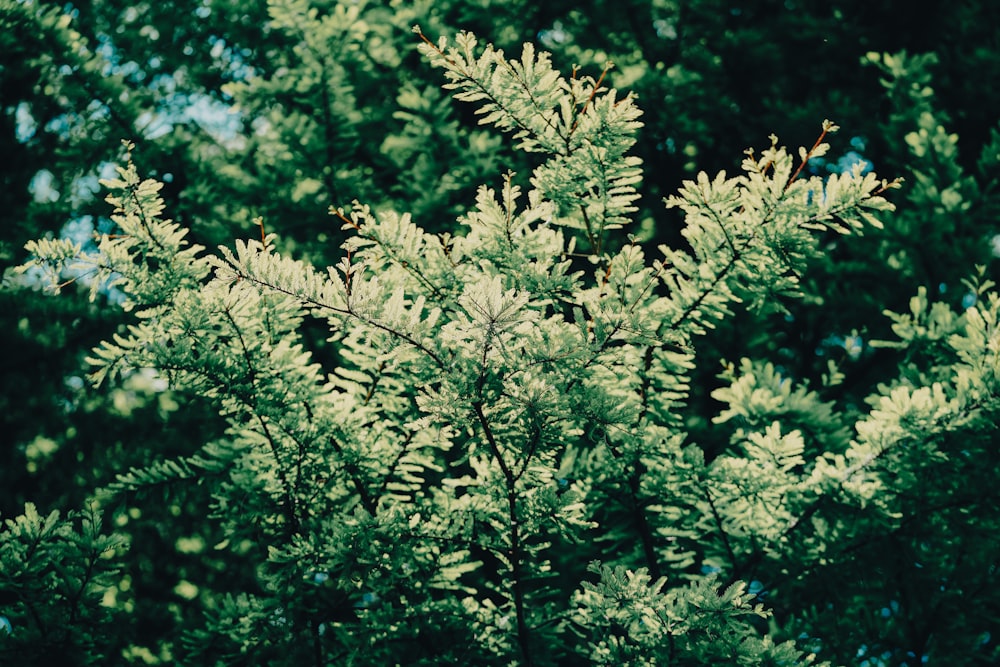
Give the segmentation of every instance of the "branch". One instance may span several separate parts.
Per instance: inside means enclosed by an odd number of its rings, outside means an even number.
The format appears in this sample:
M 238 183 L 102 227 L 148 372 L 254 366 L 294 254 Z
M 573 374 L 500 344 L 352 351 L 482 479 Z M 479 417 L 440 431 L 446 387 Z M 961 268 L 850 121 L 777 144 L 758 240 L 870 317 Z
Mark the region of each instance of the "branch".
M 283 466 L 278 443 L 271 433 L 268 423 L 257 409 L 256 400 L 252 400 L 252 407 L 248 401 L 248 404 L 254 417 L 260 426 L 262 433 L 267 441 L 271 452 L 275 460 L 276 469 L 285 499 L 285 513 L 295 533 L 300 532 L 301 526 L 298 515 L 297 504 L 286 472 Z M 256 379 L 256 373 L 249 349 L 239 327 L 228 308 L 224 308 L 222 312 L 231 325 L 236 336 L 240 343 L 244 359 L 246 363 L 250 382 L 253 392 L 252 399 L 257 399 L 259 390 Z
M 508 516 L 510 527 L 510 549 L 507 555 L 510 562 L 512 582 L 512 590 L 518 633 L 518 640 L 524 665 L 531 666 L 532 660 L 528 641 L 529 633 L 525 613 L 525 604 L 521 571 L 521 562 L 519 524 L 517 510 L 516 478 L 504 459 L 489 422 L 483 410 L 482 400 L 476 400 L 472 406 L 487 441 L 505 479 L 507 488 Z
M 308 296 L 283 287 L 266 282 L 243 271 L 239 271 L 234 268 L 234 272 L 237 277 L 258 286 L 293 297 L 302 303 L 320 310 L 330 311 L 342 316 L 348 316 L 385 332 L 409 344 L 426 355 L 441 369 L 445 368 L 444 360 L 436 353 L 407 334 L 396 330 L 377 321 L 363 316 L 354 311 L 350 306 L 346 308 L 339 308 Z
M 560 154 L 558 151 L 547 145 L 537 133 L 532 130 L 519 118 L 512 113 L 508 109 L 488 88 L 472 77 L 470 73 L 460 68 L 457 62 L 447 55 L 423 34 L 419 26 L 414 26 L 413 32 L 418 35 L 423 42 L 450 65 L 450 70 L 459 75 L 461 83 L 472 84 L 487 100 L 505 113 L 514 123 L 520 131 L 553 154 Z M 549 127 L 563 140 L 567 140 L 557 128 L 553 126 L 540 109 L 536 101 L 522 80 L 518 80 L 528 93 L 533 105 Z M 512 69 L 505 59 L 500 60 L 511 72 Z

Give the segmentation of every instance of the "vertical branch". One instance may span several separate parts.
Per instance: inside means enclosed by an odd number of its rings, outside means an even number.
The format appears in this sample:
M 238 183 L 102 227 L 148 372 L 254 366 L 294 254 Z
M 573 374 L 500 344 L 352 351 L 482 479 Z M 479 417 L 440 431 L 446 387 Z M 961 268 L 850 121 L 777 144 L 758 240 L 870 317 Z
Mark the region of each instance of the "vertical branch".
M 630 465 L 624 459 L 624 453 L 612 443 L 609 437 L 605 433 L 605 444 L 616 459 L 622 459 L 622 471 L 628 470 L 627 482 L 628 486 L 628 497 L 620 502 L 626 511 L 631 513 L 639 536 L 645 561 L 650 575 L 655 579 L 659 578 L 662 574 L 656 553 L 653 529 L 646 515 L 640 493 L 642 480 L 645 470 L 638 458 Z
M 247 406 L 252 410 L 253 416 L 258 423 L 271 451 L 284 498 L 285 514 L 294 532 L 298 533 L 300 529 L 297 504 L 287 472 L 284 468 L 278 443 L 271 431 L 267 421 L 259 411 L 254 400 L 246 400 Z M 238 341 L 245 361 L 252 392 L 251 399 L 256 399 L 258 395 L 257 376 L 249 348 L 241 330 L 228 308 L 223 310 L 223 314 L 230 323 Z
M 655 548 L 653 531 L 640 498 L 640 488 L 643 471 L 642 467 L 637 459 L 628 481 L 633 509 L 633 513 L 640 539 L 647 567 L 651 577 L 655 580 L 662 576 Z
M 610 62 L 605 65 L 599 78 L 594 85 L 587 100 L 585 102 L 583 106 L 577 114 L 569 131 L 569 135 L 573 134 L 577 127 L 580 119 L 587 110 L 598 92 L 608 72 L 612 66 Z M 577 70 L 574 67 L 574 78 Z M 569 138 L 567 135 L 567 142 Z
M 785 185 L 783 191 L 787 191 L 790 186 L 795 182 L 807 163 L 812 158 L 813 154 L 822 143 L 828 133 L 835 132 L 838 128 L 835 124 L 828 120 L 824 120 L 821 133 L 807 153 L 799 166 Z
M 67 599 L 70 609 L 69 619 L 67 625 L 67 631 L 79 621 L 80 608 L 85 592 L 92 580 L 97 563 L 100 557 L 100 553 L 94 549 L 92 542 L 95 536 L 87 534 L 86 525 L 87 517 L 80 517 L 83 528 L 82 534 L 90 539 L 91 543 L 87 545 L 86 564 L 83 574 L 79 580 L 79 585 L 73 593 Z M 87 509 L 91 512 L 90 520 L 94 520 L 92 507 Z
M 732 567 L 738 569 L 737 557 L 729 539 L 729 537 L 725 530 L 721 516 L 708 488 L 703 486 L 703 494 L 709 506 L 714 521 L 718 529 Z
M 642 542 L 643 550 L 649 570 L 654 579 L 660 578 L 661 574 L 653 541 L 653 532 L 642 506 L 639 501 L 639 494 L 641 486 L 641 477 L 644 471 L 640 469 L 640 462 L 638 458 L 629 481 L 634 504 L 640 538 Z M 654 348 L 651 344 L 646 349 L 643 356 L 643 374 L 639 392 L 642 407 L 637 422 L 641 424 L 645 419 L 649 411 L 649 397 L 652 381 L 652 369 L 654 358 Z
M 512 583 L 512 593 L 515 609 L 518 641 L 523 664 L 529 666 L 533 663 L 529 645 L 529 633 L 525 613 L 525 605 L 521 567 L 521 551 L 519 525 L 517 509 L 516 476 L 503 457 L 490 424 L 483 410 L 482 400 L 476 400 L 472 406 L 494 457 L 497 461 L 505 480 L 507 491 L 508 517 L 510 528 L 510 547 L 507 555 L 510 562 Z
M 356 466 L 344 460 L 345 450 L 335 438 L 331 436 L 328 441 L 330 445 L 338 455 L 344 462 L 344 467 L 354 485 L 358 492 L 362 505 L 373 518 L 376 514 L 377 506 L 377 502 L 371 495 L 362 481 L 360 471 Z

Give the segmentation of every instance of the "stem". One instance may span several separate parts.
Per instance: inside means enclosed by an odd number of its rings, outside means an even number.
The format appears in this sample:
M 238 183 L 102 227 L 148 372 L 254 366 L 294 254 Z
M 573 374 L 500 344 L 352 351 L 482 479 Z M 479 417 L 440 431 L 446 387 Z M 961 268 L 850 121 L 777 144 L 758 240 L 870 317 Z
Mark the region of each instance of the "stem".
M 724 280 L 728 274 L 735 266 L 741 257 L 735 254 L 724 267 L 722 267 L 712 280 L 711 284 L 699 294 L 699 296 L 692 302 L 688 306 L 675 320 L 669 323 L 667 330 L 675 330 L 679 329 L 681 324 L 696 313 L 701 305 L 715 290 Z
M 634 515 L 637 523 L 637 528 L 642 544 L 643 551 L 649 572 L 654 579 L 658 579 L 662 574 L 659 566 L 655 548 L 653 531 L 644 510 L 640 497 L 641 482 L 645 471 L 637 455 L 629 480 L 629 484 Z M 648 346 L 644 354 L 643 365 L 643 378 L 639 392 L 641 398 L 642 406 L 637 423 L 643 423 L 649 411 L 649 395 L 651 388 L 651 372 L 654 356 L 654 350 L 653 346 Z
M 722 520 L 714 501 L 708 488 L 703 487 L 704 496 L 708 503 L 711 511 L 712 516 L 719 530 L 724 547 L 730 560 L 731 565 L 734 569 L 739 569 L 735 552 L 729 540 L 729 537 L 724 528 Z
M 307 305 L 332 312 L 342 316 L 348 316 L 385 332 L 411 345 L 426 355 L 440 368 L 444 369 L 445 363 L 441 356 L 406 333 L 398 331 L 371 318 L 363 316 L 355 311 L 349 306 L 345 308 L 340 308 L 304 294 L 266 281 L 239 269 L 239 267 L 233 267 L 234 272 L 239 279 L 246 280 L 252 284 L 292 297 Z
M 135 184 L 126 186 L 126 197 L 131 200 L 135 209 L 135 213 L 139 220 L 143 228 L 156 248 L 164 252 L 168 252 L 164 245 L 154 234 L 138 196 L 137 191 L 140 183 Z M 129 215 L 127 210 L 123 205 L 122 210 L 124 215 Z
M 349 477 L 358 492 L 361 503 L 370 516 L 375 517 L 377 512 L 377 502 L 368 491 L 361 479 L 360 471 L 352 464 L 347 461 L 344 456 L 344 449 L 336 439 L 331 436 L 328 441 L 338 455 L 344 461 L 343 465 Z
M 580 204 L 579 208 L 585 225 L 585 230 L 588 241 L 592 247 L 593 255 L 598 256 L 600 255 L 600 251 L 601 239 L 594 234 L 589 216 L 584 205 Z
M 87 564 L 82 577 L 81 577 L 79 586 L 67 600 L 71 609 L 67 626 L 67 631 L 71 628 L 75 626 L 79 619 L 80 605 L 85 592 L 93 577 L 96 564 L 101 555 L 94 551 L 92 546 L 87 559 Z
M 510 524 L 510 534 L 511 544 L 510 551 L 512 583 L 518 632 L 518 640 L 524 664 L 530 666 L 532 662 L 528 639 L 528 629 L 525 616 L 523 584 L 521 573 L 519 534 L 519 528 L 516 509 L 516 491 L 511 487 L 508 491 L 508 508 Z
M 456 74 L 462 82 L 454 84 L 459 88 L 463 83 L 467 87 L 473 88 L 492 104 L 503 111 L 507 116 L 517 127 L 517 132 L 523 132 L 526 137 L 530 137 L 552 154 L 561 154 L 557 149 L 546 142 L 543 137 L 529 127 L 524 120 L 512 113 L 504 103 L 492 94 L 490 90 L 439 48 L 419 30 L 415 28 L 414 33 L 448 65 L 447 69 Z M 546 125 L 556 133 L 557 137 L 565 142 L 567 138 L 559 130 L 545 115 L 543 110 L 528 88 L 512 69 L 505 59 L 500 60 L 513 78 L 518 81 L 528 94 L 539 117 L 543 118 Z
M 512 591 L 517 627 L 517 636 L 523 664 L 529 666 L 533 663 L 529 647 L 529 632 L 525 616 L 523 583 L 521 569 L 521 555 L 519 525 L 517 511 L 516 477 L 504 459 L 489 422 L 483 410 L 483 401 L 475 401 L 472 406 L 478 420 L 483 429 L 485 437 L 505 479 L 507 490 L 508 518 L 510 526 L 510 547 L 507 554 L 511 569 Z
M 390 465 L 386 474 L 382 481 L 377 494 L 377 498 L 372 503 L 373 507 L 377 507 L 378 504 L 386 494 L 388 485 L 398 466 L 407 453 L 408 448 L 416 434 L 414 431 L 409 431 L 400 446 L 400 450 Z M 370 512 L 374 516 L 375 512 Z
M 250 352 L 241 330 L 228 308 L 222 311 L 225 316 L 232 326 L 234 332 L 240 344 L 243 356 L 247 366 L 248 377 L 252 390 L 251 400 L 247 401 L 249 408 L 251 403 L 253 416 L 257 421 L 266 440 L 275 462 L 276 471 L 283 491 L 286 517 L 295 533 L 300 532 L 300 524 L 297 505 L 287 473 L 283 466 L 278 443 L 272 434 L 267 421 L 259 412 L 255 401 L 259 398 L 259 389 L 257 385 L 257 376 Z
M 629 479 L 629 485 L 635 520 L 637 524 L 637 528 L 642 544 L 643 552 L 650 575 L 655 580 L 662 576 L 654 546 L 654 539 L 653 532 L 639 497 L 640 485 L 643 473 L 637 460 Z
M 821 133 L 813 145 L 809 150 L 799 166 L 784 187 L 783 191 L 787 191 L 790 186 L 795 182 L 805 166 L 811 158 L 813 154 L 820 145 L 828 132 L 828 127 L 824 123 Z
M 594 99 L 607 74 L 610 69 L 610 64 L 606 64 L 599 78 L 592 89 L 588 98 L 585 103 L 576 116 L 568 134 L 572 135 L 576 129 L 580 119 Z

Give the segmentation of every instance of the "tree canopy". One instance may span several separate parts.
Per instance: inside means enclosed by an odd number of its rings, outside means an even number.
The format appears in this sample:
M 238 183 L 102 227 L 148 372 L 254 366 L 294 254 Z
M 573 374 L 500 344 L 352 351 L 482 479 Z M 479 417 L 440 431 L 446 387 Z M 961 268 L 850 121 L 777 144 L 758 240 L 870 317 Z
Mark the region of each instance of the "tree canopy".
M 996 279 L 1000 93 L 980 83 L 999 78 L 1000 9 L 990 2 L 936 3 L 903 14 L 893 2 L 631 2 L 212 1 L 194 4 L 0 0 L 3 238 L 3 446 L 0 468 L 0 657 L 20 664 L 242 664 L 687 664 L 990 665 L 1000 662 L 1000 598 L 994 594 L 1000 526 L 996 439 L 1000 368 Z

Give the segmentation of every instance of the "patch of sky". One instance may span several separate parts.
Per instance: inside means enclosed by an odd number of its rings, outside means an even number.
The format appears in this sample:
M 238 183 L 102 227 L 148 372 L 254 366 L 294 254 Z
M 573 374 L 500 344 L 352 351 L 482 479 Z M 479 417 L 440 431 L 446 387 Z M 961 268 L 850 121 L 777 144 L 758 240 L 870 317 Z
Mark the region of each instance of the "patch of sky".
M 566 31 L 562 22 L 557 20 L 553 24 L 551 28 L 542 30 L 537 35 L 538 39 L 546 48 L 551 49 L 570 41 L 571 37 L 570 32 Z
M 118 74 L 126 78 L 133 80 L 140 81 L 145 78 L 145 73 L 143 72 L 139 63 L 129 60 L 115 67 L 115 72 Z
M 207 95 L 200 94 L 174 96 L 167 107 L 142 113 L 137 119 L 137 125 L 144 139 L 153 140 L 170 133 L 175 125 L 192 122 L 221 144 L 228 144 L 236 140 L 241 127 L 241 116 L 228 105 Z
M 40 169 L 34 176 L 28 186 L 29 192 L 36 203 L 51 203 L 59 200 L 61 194 L 55 187 L 55 177 L 53 173 L 46 169 Z
M 50 120 L 45 126 L 45 132 L 62 136 L 68 135 L 72 125 L 68 114 L 63 114 Z
M 214 138 L 222 143 L 226 143 L 236 138 L 241 126 L 241 118 L 238 112 L 234 112 L 231 107 L 207 95 L 199 95 L 189 98 L 190 102 L 184 113 L 185 117 L 194 121 Z
M 155 92 L 161 101 L 156 107 L 145 110 L 136 120 L 137 131 L 144 139 L 153 140 L 170 133 L 177 124 L 193 122 L 222 144 L 235 140 L 240 128 L 240 116 L 223 103 L 208 95 L 198 93 L 186 94 L 179 92 L 186 72 L 183 67 L 176 71 L 155 74 L 148 83 L 148 89 Z M 162 59 L 154 56 L 145 67 L 134 61 L 123 62 L 111 35 L 102 34 L 97 37 L 96 53 L 106 61 L 102 71 L 106 76 L 119 75 L 140 82 L 148 76 L 147 70 L 158 71 L 163 65 Z M 253 76 L 253 68 L 246 63 L 251 51 L 235 49 L 220 36 L 209 36 L 210 56 L 222 66 L 226 77 L 232 80 L 245 80 Z M 71 130 L 72 119 L 64 116 L 53 120 L 46 129 L 57 134 L 65 135 Z M 22 136 L 29 137 L 34 131 L 33 121 L 28 114 L 20 125 Z M 204 18 L 211 14 L 211 9 L 206 2 L 195 10 L 197 17 Z M 126 23 L 138 19 L 127 11 L 124 19 Z M 194 50 L 187 44 L 184 54 L 194 56 Z M 147 38 L 156 39 L 159 34 L 143 33 Z
M 95 229 L 93 216 L 85 215 L 74 219 L 68 222 L 63 226 L 60 236 L 65 239 L 70 240 L 80 245 L 85 251 L 95 249 L 92 242 Z
M 317 585 L 322 584 L 329 580 L 330 577 L 328 573 L 323 571 L 311 571 L 307 576 L 308 580 Z
M 148 140 L 154 140 L 170 133 L 173 129 L 173 125 L 168 116 L 157 111 L 149 110 L 140 114 L 136 120 L 136 124 L 143 137 Z
M 15 113 L 15 138 L 20 143 L 26 143 L 37 133 L 37 123 L 31 113 L 30 106 L 27 102 L 20 102 L 16 108 Z
M 887 651 L 879 655 L 868 655 L 870 649 L 865 645 L 858 651 L 858 657 L 867 657 L 859 663 L 859 667 L 887 667 L 891 664 L 892 653 Z M 901 664 L 899 667 L 903 667 Z
M 117 71 L 118 59 L 111 37 L 105 34 L 99 34 L 97 37 L 97 45 L 94 51 L 104 59 L 105 63 L 102 68 L 102 74 L 109 77 Z
M 212 35 L 208 40 L 212 45 L 210 55 L 213 59 L 218 60 L 222 58 L 226 51 L 226 43 L 225 39 Z
M 111 114 L 109 107 L 104 101 L 96 99 L 88 103 L 86 110 L 88 120 L 95 121 L 105 120 L 110 118 Z
M 84 254 L 91 254 L 97 251 L 95 230 L 100 228 L 102 232 L 110 231 L 114 226 L 108 219 L 100 219 L 95 223 L 94 216 L 86 215 L 71 220 L 64 225 L 60 233 L 61 238 L 67 239 L 79 244 Z M 91 287 L 93 280 L 91 269 L 75 268 L 71 266 L 63 271 L 66 280 L 74 280 L 86 287 Z M 121 304 L 125 299 L 125 294 L 115 287 L 100 286 L 98 293 L 104 296 L 111 304 Z
M 831 355 L 835 350 L 846 354 L 847 358 L 852 361 L 858 361 L 865 351 L 865 341 L 856 331 L 852 331 L 850 334 L 846 335 L 835 334 L 828 336 L 821 341 L 815 352 L 817 356 L 824 356 Z
M 835 164 L 831 165 L 827 165 L 827 169 L 833 173 L 843 173 L 852 171 L 857 164 L 863 164 L 862 173 L 867 173 L 872 171 L 872 165 L 865 160 L 861 153 L 854 151 L 848 151 L 839 158 Z
M 653 20 L 653 27 L 658 37 L 662 39 L 673 40 L 677 39 L 678 34 L 674 20 L 661 18 Z
M 111 233 L 115 226 L 109 219 L 103 218 L 96 219 L 89 214 L 71 218 L 60 228 L 59 237 L 78 244 L 83 254 L 91 254 L 97 251 L 95 239 L 98 233 Z M 95 172 L 73 180 L 70 195 L 72 205 L 76 207 L 90 200 L 101 191 L 99 180 L 112 177 L 115 173 L 115 165 L 104 161 Z M 55 176 L 49 170 L 41 169 L 28 186 L 36 202 L 45 203 L 56 201 L 62 197 L 54 185 Z M 17 276 L 5 275 L 5 280 L 12 280 L 26 287 L 41 288 L 46 280 L 44 269 L 37 267 Z M 61 279 L 65 281 L 74 281 L 89 288 L 93 279 L 90 268 L 76 267 L 71 265 L 63 269 Z M 120 304 L 125 300 L 125 295 L 118 288 L 102 286 L 98 291 L 111 303 Z
M 178 73 L 168 74 L 164 73 L 155 75 L 150 82 L 150 89 L 163 98 L 168 98 L 176 93 Z
M 91 201 L 101 192 L 101 188 L 98 175 L 94 172 L 75 179 L 70 185 L 70 205 L 75 209 L 79 208 Z
M 868 173 L 873 170 L 873 166 L 864 156 L 866 141 L 864 137 L 854 136 L 848 141 L 851 149 L 844 153 L 834 160 L 823 157 L 815 158 L 809 161 L 808 168 L 813 175 L 839 174 L 849 172 L 858 164 L 863 164 L 862 173 Z
M 377 593 L 371 592 L 366 592 L 362 594 L 361 599 L 354 604 L 354 608 L 362 609 L 370 607 L 380 599 Z

